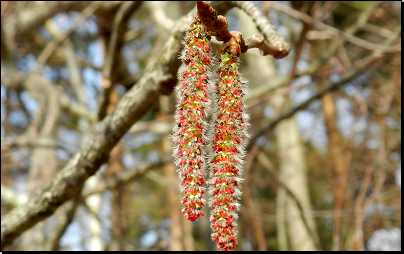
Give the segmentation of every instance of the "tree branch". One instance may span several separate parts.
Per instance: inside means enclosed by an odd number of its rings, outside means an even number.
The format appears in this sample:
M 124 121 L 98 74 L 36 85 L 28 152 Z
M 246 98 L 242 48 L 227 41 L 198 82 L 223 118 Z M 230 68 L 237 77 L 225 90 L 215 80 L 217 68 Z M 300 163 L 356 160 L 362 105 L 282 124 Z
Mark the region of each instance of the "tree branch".
M 1 247 L 4 248 L 23 232 L 49 216 L 62 204 L 68 200 L 78 195 L 82 188 L 83 184 L 91 175 L 95 174 L 100 166 L 107 161 L 110 152 L 115 145 L 128 129 L 144 115 L 150 108 L 161 93 L 171 92 L 173 87 L 176 83 L 176 73 L 179 65 L 178 56 L 181 46 L 182 35 L 187 27 L 185 24 L 191 23 L 192 17 L 195 13 L 195 9 L 177 23 L 164 47 L 162 52 L 157 60 L 150 64 L 136 85 L 126 93 L 117 105 L 114 113 L 108 116 L 96 125 L 89 140 L 78 153 L 73 156 L 69 161 L 47 185 L 27 203 L 14 209 L 4 216 L 1 221 Z M 172 86 L 169 92 L 167 86 Z
M 232 1 L 233 5 L 238 7 L 247 13 L 255 22 L 257 27 L 261 32 L 264 36 L 268 44 L 266 47 L 271 53 L 275 58 L 282 58 L 288 55 L 290 51 L 290 45 L 286 42 L 285 38 L 281 35 L 273 25 L 271 25 L 268 19 L 262 12 L 253 2 L 245 1 Z
M 113 21 L 112 26 L 112 32 L 109 41 L 104 66 L 102 70 L 103 78 L 103 85 L 104 89 L 99 97 L 99 102 L 98 119 L 102 119 L 108 114 L 107 109 L 111 103 L 111 99 L 110 97 L 116 83 L 117 69 L 116 67 L 118 62 L 121 55 L 120 52 L 123 45 L 123 39 L 125 30 L 127 30 L 127 21 L 131 16 L 140 6 L 142 2 L 138 1 L 135 2 L 131 1 L 129 2 L 125 2 L 121 5 L 116 14 Z M 115 70 L 115 73 L 112 71 Z
M 379 50 L 383 52 L 388 53 L 401 52 L 401 45 L 392 46 L 380 45 L 375 44 L 359 38 L 323 23 L 318 20 L 314 19 L 308 15 L 292 9 L 285 5 L 281 5 L 275 2 L 272 3 L 272 8 L 277 11 L 284 13 L 294 18 L 299 19 L 304 22 L 318 29 L 327 31 L 337 37 L 341 37 L 351 43 L 363 48 L 370 50 Z
M 268 131 L 273 129 L 279 122 L 292 116 L 299 111 L 308 107 L 311 103 L 320 98 L 326 93 L 331 91 L 345 84 L 350 80 L 360 71 L 364 69 L 369 67 L 369 65 L 375 61 L 379 60 L 383 55 L 376 52 L 373 52 L 370 56 L 365 59 L 360 60 L 366 62 L 359 65 L 355 64 L 355 68 L 343 76 L 341 80 L 338 82 L 333 83 L 329 82 L 325 87 L 316 94 L 298 106 L 281 115 L 276 119 L 268 124 L 255 134 L 250 140 L 247 150 L 249 151 L 259 137 Z

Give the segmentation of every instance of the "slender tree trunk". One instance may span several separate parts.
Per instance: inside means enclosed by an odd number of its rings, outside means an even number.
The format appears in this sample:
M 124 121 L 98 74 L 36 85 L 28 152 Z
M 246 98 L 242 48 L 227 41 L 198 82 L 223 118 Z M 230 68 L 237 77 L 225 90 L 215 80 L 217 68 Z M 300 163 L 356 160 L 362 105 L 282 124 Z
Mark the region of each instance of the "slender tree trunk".
M 300 137 L 294 117 L 284 120 L 277 126 L 277 143 L 279 154 L 281 160 L 280 173 L 280 179 L 299 200 L 303 209 L 303 216 L 305 216 L 311 231 L 315 232 L 314 220 L 311 216 L 311 206 L 308 191 L 308 186 L 306 172 L 307 171 L 304 159 L 303 147 L 300 143 Z M 315 236 L 311 235 L 304 222 L 301 216 L 301 212 L 297 204 L 293 198 L 287 195 L 285 201 L 285 207 L 286 223 L 288 230 L 290 246 L 292 251 L 300 250 L 309 251 L 317 250 L 313 239 Z

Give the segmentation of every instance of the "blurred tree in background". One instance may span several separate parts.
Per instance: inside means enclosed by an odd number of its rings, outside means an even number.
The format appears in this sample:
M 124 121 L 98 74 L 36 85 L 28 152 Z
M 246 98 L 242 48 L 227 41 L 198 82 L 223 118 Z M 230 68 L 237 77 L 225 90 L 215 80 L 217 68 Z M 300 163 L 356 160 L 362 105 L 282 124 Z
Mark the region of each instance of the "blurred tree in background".
M 195 2 L 1 2 L 1 250 L 215 250 L 215 243 L 210 239 L 209 208 L 204 206 L 205 216 L 193 223 L 184 219 L 169 136 L 172 132 L 176 100 L 173 89 L 177 83 L 178 59 L 182 39 L 196 13 Z M 247 151 L 239 225 L 239 250 L 401 250 L 401 2 L 309 2 L 299 1 L 282 3 L 257 1 L 253 2 L 216 2 L 211 5 L 229 20 L 229 30 L 239 30 L 246 39 L 259 32 L 255 11 L 263 13 L 291 45 L 292 50 L 286 58 L 277 60 L 270 56 L 262 56 L 256 48 L 241 55 L 241 72 L 249 81 L 248 110 L 251 116 L 249 132 L 252 136 Z M 212 40 L 215 52 L 222 43 Z

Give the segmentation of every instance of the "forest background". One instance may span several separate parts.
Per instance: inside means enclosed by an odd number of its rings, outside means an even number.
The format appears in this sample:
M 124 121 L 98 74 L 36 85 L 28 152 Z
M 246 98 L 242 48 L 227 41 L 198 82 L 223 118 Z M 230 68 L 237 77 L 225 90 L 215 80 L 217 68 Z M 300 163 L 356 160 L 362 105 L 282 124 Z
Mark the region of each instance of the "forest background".
M 215 243 L 210 239 L 209 210 L 206 206 L 205 215 L 195 222 L 187 221 L 181 213 L 179 185 L 169 137 L 172 132 L 176 99 L 173 89 L 177 83 L 178 57 L 182 47 L 181 41 L 196 13 L 195 2 L 13 2 L 1 1 L 1 250 L 215 250 Z M 241 31 L 246 39 L 258 33 L 263 19 L 275 26 L 291 45 L 291 52 L 283 60 L 260 55 L 257 48 L 242 54 L 240 71 L 249 82 L 248 111 L 251 116 L 249 132 L 251 136 L 247 150 L 239 224 L 238 250 L 401 250 L 401 2 L 223 2 L 217 1 L 211 5 L 229 21 L 229 30 Z M 222 44 L 212 39 L 214 53 Z

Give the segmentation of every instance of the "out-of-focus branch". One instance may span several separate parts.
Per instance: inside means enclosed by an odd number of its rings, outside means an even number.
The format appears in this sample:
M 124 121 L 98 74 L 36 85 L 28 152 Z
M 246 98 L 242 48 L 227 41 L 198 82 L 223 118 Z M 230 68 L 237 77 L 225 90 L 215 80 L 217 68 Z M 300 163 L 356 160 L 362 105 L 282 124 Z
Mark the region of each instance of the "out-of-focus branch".
M 62 2 L 57 1 L 53 2 L 34 3 L 32 1 L 27 7 L 15 12 L 12 11 L 3 13 L 2 16 L 1 28 L 2 34 L 2 57 L 3 59 L 3 42 L 6 49 L 4 53 L 8 53 L 15 54 L 17 49 L 16 40 L 20 40 L 29 33 L 33 31 L 41 25 L 48 19 L 55 15 L 57 13 L 65 10 L 78 8 L 77 10 L 83 9 L 84 5 L 89 5 L 90 3 L 79 4 L 67 1 Z M 6 4 L 9 9 L 16 8 L 15 3 L 11 2 Z M 4 1 L 2 5 L 3 8 Z
M 46 240 L 45 246 L 45 250 L 50 251 L 57 251 L 59 246 L 59 243 L 61 238 L 72 221 L 74 216 L 74 214 L 79 203 L 79 199 L 82 197 L 78 196 L 77 197 L 65 203 L 62 208 L 57 211 L 57 224 L 49 235 Z
M 106 190 L 110 189 L 114 189 L 116 186 L 129 183 L 135 179 L 141 176 L 147 172 L 152 169 L 163 165 L 172 161 L 171 155 L 168 157 L 162 157 L 159 161 L 152 163 L 143 163 L 134 168 L 133 169 L 116 174 L 104 180 L 97 183 L 96 188 L 83 190 L 82 195 L 84 198 L 96 193 L 100 193 Z
M 27 202 L 28 200 L 28 196 L 23 194 L 19 194 L 15 192 L 10 188 L 2 184 L 1 185 L 1 203 L 5 205 L 8 205 L 12 207 L 16 207 L 21 205 Z
M 106 115 L 112 111 L 116 104 L 119 97 L 113 90 L 115 87 L 116 82 L 116 78 L 118 74 L 117 69 L 117 64 L 121 55 L 120 53 L 123 42 L 124 33 L 127 27 L 127 21 L 130 17 L 140 6 L 142 2 L 140 1 L 130 1 L 122 3 L 115 16 L 112 25 L 112 33 L 109 39 L 104 66 L 102 70 L 103 78 L 103 85 L 104 89 L 99 97 L 99 101 L 98 120 L 103 119 Z M 112 71 L 115 70 L 115 73 Z
M 260 221 L 261 219 L 257 210 L 254 206 L 251 195 L 249 179 L 254 160 L 260 151 L 255 146 L 249 153 L 246 159 L 246 163 L 244 169 L 244 173 L 245 177 L 243 185 L 243 193 L 244 191 L 243 198 L 245 203 L 248 211 L 249 220 L 252 222 L 251 225 L 254 230 L 255 238 L 258 244 L 258 251 L 267 251 L 267 249 L 264 232 Z
M 340 37 L 356 45 L 369 50 L 378 50 L 387 53 L 401 52 L 401 45 L 393 46 L 380 45 L 369 42 L 330 26 L 323 23 L 318 20 L 314 19 L 306 14 L 295 10 L 285 5 L 280 4 L 272 1 L 272 8 L 277 11 L 284 13 L 294 18 L 299 19 L 304 22 L 309 24 L 314 27 L 321 30 L 325 30 L 337 37 Z
M 57 37 L 53 40 L 47 43 L 47 44 L 44 49 L 38 57 L 37 61 L 39 66 L 38 65 L 39 68 L 45 64 L 48 59 L 53 53 L 57 48 L 59 44 L 65 40 L 82 22 L 99 8 L 102 4 L 103 3 L 97 2 L 93 2 L 87 7 L 82 11 L 82 15 L 78 17 L 74 20 L 72 25 L 69 30 L 62 35 Z
M 367 166 L 363 182 L 362 183 L 357 199 L 356 198 L 354 207 L 355 215 L 355 237 L 356 235 L 355 247 L 357 251 L 363 251 L 363 227 L 362 229 L 363 223 L 363 209 L 362 204 L 365 197 L 366 191 L 367 191 L 370 184 L 372 174 L 373 170 L 373 165 L 367 165 Z
M 147 1 L 146 3 L 145 1 L 145 6 L 149 9 L 151 14 L 157 25 L 163 28 L 168 31 L 169 30 L 174 26 L 174 21 L 166 15 L 166 13 L 163 7 L 164 7 L 165 2 L 153 1 Z
M 354 206 L 355 218 L 355 238 L 354 245 L 355 249 L 359 251 L 364 250 L 364 232 L 363 234 L 364 212 L 375 200 L 380 193 L 386 178 L 386 171 L 388 160 L 386 156 L 386 134 L 387 130 L 385 118 L 381 118 L 379 122 L 381 128 L 380 139 L 377 156 L 372 163 L 370 156 L 368 164 L 366 168 L 364 179 L 363 181 Z M 386 97 L 388 97 L 385 104 L 383 106 L 383 100 L 380 100 L 380 107 L 383 115 L 388 113 L 392 101 L 389 97 L 396 92 L 395 85 L 392 81 L 389 86 L 389 91 Z M 366 199 L 366 194 L 369 189 L 371 181 L 372 175 L 376 163 L 377 170 L 374 178 L 375 183 L 372 189 L 371 195 Z M 396 74 L 401 73 L 401 71 L 397 68 Z M 369 155 L 370 151 L 368 151 Z
M 174 114 L 170 114 L 156 119 L 151 121 L 143 122 L 140 121 L 134 125 L 133 125 L 129 131 L 129 133 L 133 134 L 145 131 L 155 134 L 164 136 L 169 134 L 172 132 L 173 124 Z
M 309 105 L 316 100 L 320 98 L 326 93 L 335 89 L 341 86 L 353 78 L 357 73 L 365 68 L 370 64 L 382 58 L 384 56 L 376 52 L 374 52 L 368 57 L 362 60 L 360 66 L 354 65 L 354 69 L 348 72 L 342 77 L 340 81 L 333 83 L 329 82 L 316 94 L 298 106 L 284 113 L 274 120 L 268 124 L 255 134 L 250 140 L 247 151 L 248 149 L 249 151 L 251 147 L 259 137 L 268 131 L 273 129 L 279 122 L 292 116 L 297 112 L 305 108 Z
M 54 140 L 52 139 L 48 139 L 32 140 L 26 135 L 22 135 L 17 137 L 17 138 L 13 140 L 9 139 L 3 139 L 1 142 L 2 149 L 4 147 L 10 147 L 10 148 L 18 146 L 19 147 L 26 147 L 24 146 L 32 147 L 36 147 L 49 148 L 53 149 L 57 148 L 65 150 L 63 146 L 56 144 Z
M 32 90 L 36 91 L 40 84 L 47 83 L 50 85 L 45 85 L 46 89 L 51 89 L 50 93 L 58 93 L 58 102 L 62 108 L 69 111 L 72 115 L 85 118 L 92 122 L 96 122 L 96 114 L 88 110 L 88 108 L 80 104 L 72 102 L 69 98 L 68 95 L 60 93 L 56 88 L 57 86 L 49 83 L 49 81 L 44 80 L 43 76 L 36 73 L 31 73 L 28 78 L 24 77 L 13 68 L 7 65 L 2 63 L 1 66 L 1 80 L 2 84 L 8 88 L 13 89 L 17 89 L 20 85 L 28 91 Z M 31 94 L 35 98 L 35 94 Z

